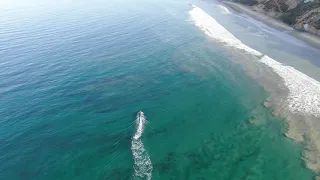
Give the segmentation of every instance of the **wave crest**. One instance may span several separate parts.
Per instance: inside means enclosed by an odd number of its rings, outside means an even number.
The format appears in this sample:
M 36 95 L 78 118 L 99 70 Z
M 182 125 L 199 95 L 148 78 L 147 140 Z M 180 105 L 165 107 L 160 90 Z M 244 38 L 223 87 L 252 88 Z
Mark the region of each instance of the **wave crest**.
M 298 112 L 302 113 L 306 115 L 311 114 L 317 116 L 315 117 L 320 117 L 320 83 L 314 79 L 306 75 L 301 72 L 290 66 L 286 66 L 265 55 L 259 61 L 270 67 L 283 79 L 286 86 L 289 90 L 289 93 L 287 99 L 288 104 L 288 108 L 293 112 Z
M 223 14 L 232 14 L 228 8 L 222 5 L 217 5 L 217 7 L 219 7 L 222 11 Z
M 207 14 L 201 9 L 195 6 L 194 7 L 189 13 L 191 17 L 191 20 L 194 24 L 196 26 L 202 30 L 203 31 L 210 37 L 219 42 L 225 43 L 228 46 L 242 50 L 243 50 L 248 53 L 258 56 L 262 56 L 262 53 L 253 49 L 249 47 L 244 44 L 232 34 L 228 31 L 213 18 L 209 15 Z
M 238 39 L 215 20 L 214 18 L 207 14 L 201 9 L 193 5 L 193 9 L 189 12 L 191 19 L 195 26 L 199 27 L 205 34 L 217 41 L 221 42 L 230 47 L 242 50 L 259 58 L 260 62 L 268 66 L 283 79 L 284 83 L 289 90 L 289 93 L 286 99 L 287 103 L 287 107 L 291 112 L 306 115 L 312 115 L 316 117 L 320 117 L 320 83 L 314 79 L 301 72 L 290 66 L 284 65 L 254 49 L 244 44 Z

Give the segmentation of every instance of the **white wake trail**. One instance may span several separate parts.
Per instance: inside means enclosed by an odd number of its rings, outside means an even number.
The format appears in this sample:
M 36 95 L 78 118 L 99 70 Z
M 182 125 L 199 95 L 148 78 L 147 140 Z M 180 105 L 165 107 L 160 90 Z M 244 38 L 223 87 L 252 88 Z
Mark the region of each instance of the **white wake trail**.
M 320 83 L 314 79 L 301 72 L 290 66 L 284 65 L 254 49 L 244 44 L 232 34 L 216 21 L 216 20 L 201 9 L 193 5 L 192 4 L 193 9 L 189 12 L 191 20 L 195 26 L 199 27 L 205 34 L 217 41 L 221 42 L 230 47 L 241 50 L 245 52 L 253 55 L 260 59 L 259 63 L 260 62 L 268 66 L 283 79 L 284 83 L 289 90 L 289 93 L 286 99 L 287 103 L 286 102 L 287 107 L 291 112 L 296 113 L 307 115 L 312 115 L 320 118 Z
M 152 176 L 152 171 L 153 169 L 151 160 L 147 151 L 144 147 L 144 145 L 141 139 L 141 137 L 143 133 L 144 127 L 145 122 L 146 124 L 146 119 L 143 113 L 139 112 L 136 119 L 136 130 L 134 135 L 132 139 L 132 144 L 131 148 L 133 156 L 134 162 L 134 172 L 133 179 L 145 179 L 150 180 Z

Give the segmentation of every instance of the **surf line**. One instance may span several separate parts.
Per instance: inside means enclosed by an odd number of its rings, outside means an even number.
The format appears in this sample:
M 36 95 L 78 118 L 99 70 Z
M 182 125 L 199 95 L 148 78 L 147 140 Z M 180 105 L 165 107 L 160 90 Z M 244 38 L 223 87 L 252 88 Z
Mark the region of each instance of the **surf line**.
M 141 139 L 142 133 L 143 135 L 144 126 L 146 122 L 146 117 L 145 117 L 143 112 L 139 111 L 136 118 L 136 129 L 134 135 L 132 139 L 132 144 L 131 148 L 133 156 L 134 163 L 133 170 L 134 168 L 133 179 L 145 179 L 150 180 L 152 176 L 152 174 L 153 166 L 148 153 L 144 146 L 143 142 Z
M 247 53 L 251 54 L 260 59 L 259 62 L 260 62 L 269 67 L 283 79 L 285 86 L 289 89 L 289 93 L 286 98 L 286 103 L 287 109 L 296 114 L 306 115 L 310 115 L 320 118 L 320 82 L 312 78 L 290 66 L 280 63 L 268 56 L 244 44 L 231 33 L 216 21 L 216 20 L 201 9 L 194 5 L 190 5 L 193 7 L 189 12 L 190 16 L 190 21 L 197 27 L 205 33 L 206 35 L 223 44 L 230 47 L 241 50 Z

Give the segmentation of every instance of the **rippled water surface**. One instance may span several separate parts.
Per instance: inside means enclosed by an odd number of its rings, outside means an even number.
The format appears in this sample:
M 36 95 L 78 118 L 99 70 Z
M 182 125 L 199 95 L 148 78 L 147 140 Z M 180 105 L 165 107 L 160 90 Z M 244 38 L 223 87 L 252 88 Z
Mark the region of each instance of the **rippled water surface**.
M 190 21 L 189 11 L 193 8 L 188 3 L 196 4 L 216 16 L 228 29 L 239 27 L 232 32 L 248 41 L 248 34 L 257 35 L 244 27 L 257 28 L 246 21 L 237 26 L 228 23 L 228 13 L 216 6 L 217 2 L 187 1 L 178 0 L 172 1 L 121 0 L 108 2 L 96 0 L 92 2 L 82 1 L 59 1 L 55 2 L 37 1 L 11 2 L 3 3 L 0 10 L 0 111 L 0 179 L 7 180 L 30 179 L 34 180 L 65 179 L 98 179 L 236 179 L 312 179 L 313 175 L 310 170 L 306 169 L 301 158 L 301 145 L 293 142 L 282 135 L 286 128 L 284 122 L 272 116 L 269 109 L 263 107 L 263 102 L 268 95 L 260 85 L 245 73 L 240 66 L 232 61 L 230 53 L 218 43 L 210 39 Z M 142 121 L 136 115 L 141 109 L 145 116 Z M 263 48 L 263 44 L 257 46 Z

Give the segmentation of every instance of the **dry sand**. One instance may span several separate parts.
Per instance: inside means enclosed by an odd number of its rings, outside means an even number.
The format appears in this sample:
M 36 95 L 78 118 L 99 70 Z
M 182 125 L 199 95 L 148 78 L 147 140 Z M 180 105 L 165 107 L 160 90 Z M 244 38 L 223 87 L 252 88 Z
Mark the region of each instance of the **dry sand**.
M 249 6 L 247 6 L 240 4 L 228 1 L 223 1 L 223 4 L 229 7 L 235 11 L 246 14 L 268 25 L 281 31 L 285 31 L 289 34 L 305 42 L 311 46 L 315 48 L 320 49 L 320 37 L 318 36 L 296 30 L 290 26 L 284 23 L 279 20 L 273 18 L 266 15 L 261 12 L 255 11 Z

